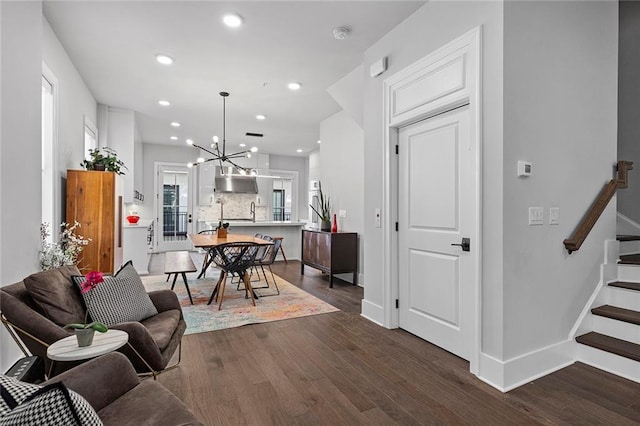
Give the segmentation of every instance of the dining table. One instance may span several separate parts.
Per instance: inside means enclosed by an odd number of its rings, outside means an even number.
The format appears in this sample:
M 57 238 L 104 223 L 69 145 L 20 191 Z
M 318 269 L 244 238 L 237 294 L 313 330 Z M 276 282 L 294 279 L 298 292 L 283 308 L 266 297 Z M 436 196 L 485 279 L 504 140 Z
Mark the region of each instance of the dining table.
M 188 234 L 189 239 L 195 248 L 201 248 L 207 252 L 217 246 L 228 243 L 241 243 L 248 242 L 257 244 L 263 246 L 273 245 L 273 241 L 267 240 L 250 235 L 228 233 L 223 237 L 218 237 L 216 233 L 206 234 Z M 206 260 L 197 279 L 199 279 L 204 276 L 205 272 L 213 261 L 213 256 L 207 255 Z M 214 288 L 214 292 L 211 297 L 213 299 L 218 289 L 218 283 Z M 252 291 L 254 299 L 258 298 L 257 294 L 253 291 Z

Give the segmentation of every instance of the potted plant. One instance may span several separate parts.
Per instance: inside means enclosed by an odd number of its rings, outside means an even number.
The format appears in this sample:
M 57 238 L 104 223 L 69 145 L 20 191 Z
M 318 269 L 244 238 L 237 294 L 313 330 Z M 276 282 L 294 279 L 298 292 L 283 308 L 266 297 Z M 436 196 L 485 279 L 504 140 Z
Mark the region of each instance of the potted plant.
M 95 331 L 103 333 L 107 332 L 108 328 L 104 323 L 96 321 L 89 323 L 88 320 L 90 304 L 90 292 L 99 284 L 104 282 L 104 278 L 102 273 L 97 271 L 90 271 L 85 277 L 84 281 L 80 284 L 80 288 L 86 303 L 86 308 L 84 323 L 74 323 L 65 325 L 65 328 L 73 329 L 76 336 L 79 348 L 89 346 L 92 344 Z
M 116 151 L 114 149 L 107 147 L 101 148 L 89 149 L 89 155 L 90 159 L 86 159 L 82 161 L 81 165 L 84 169 L 88 170 L 105 171 L 114 172 L 120 175 L 124 175 L 125 174 L 122 168 L 128 170 L 126 166 L 122 160 L 118 159 Z
M 229 222 L 223 222 L 221 219 L 218 224 L 217 231 L 217 237 L 220 238 L 226 238 L 227 236 L 227 230 L 229 226 Z
M 332 226 L 331 221 L 331 208 L 330 197 L 325 197 L 322 190 L 320 181 L 318 183 L 320 205 L 318 206 L 319 210 L 314 206 L 310 204 L 310 206 L 312 209 L 318 216 L 321 221 L 320 228 L 323 231 L 330 231 Z

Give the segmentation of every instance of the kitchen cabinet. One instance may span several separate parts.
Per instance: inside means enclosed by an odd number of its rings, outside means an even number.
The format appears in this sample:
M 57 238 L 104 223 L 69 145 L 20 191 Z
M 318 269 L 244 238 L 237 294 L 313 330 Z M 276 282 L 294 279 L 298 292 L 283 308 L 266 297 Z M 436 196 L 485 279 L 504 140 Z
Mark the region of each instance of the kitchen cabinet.
M 78 267 L 83 273 L 91 271 L 99 271 L 105 273 L 113 273 L 122 263 L 123 250 L 122 237 L 123 211 L 123 200 L 118 175 L 112 172 L 73 170 L 67 170 L 66 197 L 66 222 L 72 224 L 76 221 L 81 225 L 78 231 L 80 235 L 91 240 L 84 248 L 80 256 Z
M 134 224 L 124 223 L 123 228 L 123 262 L 131 261 L 138 274 L 144 275 L 149 273 L 148 268 L 152 246 L 150 243 L 149 238 L 152 232 L 153 220 L 140 219 L 138 223 Z
M 302 232 L 302 249 L 301 274 L 304 274 L 304 269 L 305 265 L 318 269 L 330 275 L 330 288 L 333 288 L 333 274 L 340 273 L 353 273 L 353 284 L 357 285 L 357 266 L 358 252 L 357 233 L 347 232 L 329 232 L 303 229 Z

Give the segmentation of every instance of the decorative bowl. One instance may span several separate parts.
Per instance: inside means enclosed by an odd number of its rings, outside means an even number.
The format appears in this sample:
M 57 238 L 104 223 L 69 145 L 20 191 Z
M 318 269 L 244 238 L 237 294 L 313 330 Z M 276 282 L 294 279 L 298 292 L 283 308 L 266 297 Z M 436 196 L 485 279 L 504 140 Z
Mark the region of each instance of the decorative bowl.
M 140 217 L 136 215 L 130 215 L 126 217 L 127 221 L 131 224 L 135 224 L 139 221 Z

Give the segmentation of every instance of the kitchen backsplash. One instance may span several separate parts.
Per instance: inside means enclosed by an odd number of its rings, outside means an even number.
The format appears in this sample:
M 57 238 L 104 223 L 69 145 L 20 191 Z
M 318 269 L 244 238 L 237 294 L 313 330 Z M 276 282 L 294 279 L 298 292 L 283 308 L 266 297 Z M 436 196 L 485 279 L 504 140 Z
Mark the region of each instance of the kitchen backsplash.
M 197 220 L 204 222 L 215 222 L 221 219 L 221 203 L 217 201 L 222 201 L 223 205 L 223 216 L 224 220 L 244 219 L 252 219 L 251 208 L 251 202 L 256 203 L 256 221 L 262 221 L 267 220 L 267 206 L 259 203 L 260 197 L 253 194 L 238 194 L 233 193 L 216 196 L 214 205 L 210 206 L 200 206 L 197 210 Z

